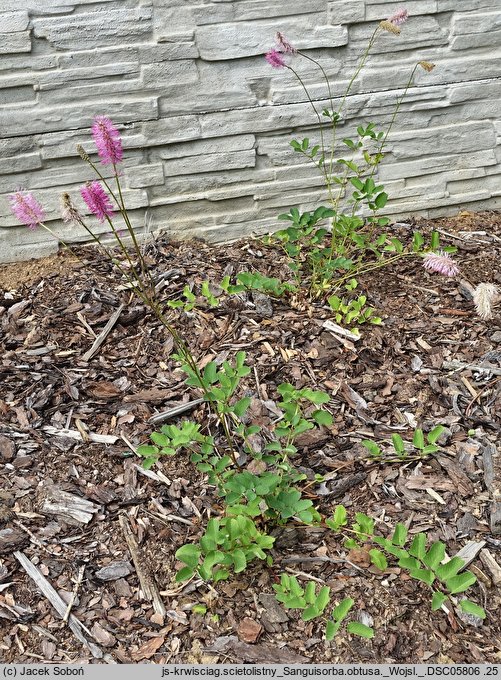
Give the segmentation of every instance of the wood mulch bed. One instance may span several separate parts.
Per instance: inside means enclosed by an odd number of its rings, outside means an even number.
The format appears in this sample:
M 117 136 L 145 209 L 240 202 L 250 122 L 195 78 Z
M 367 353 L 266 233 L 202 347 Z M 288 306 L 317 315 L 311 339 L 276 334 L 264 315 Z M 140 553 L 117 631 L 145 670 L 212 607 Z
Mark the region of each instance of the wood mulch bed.
M 163 460 L 147 472 L 133 451 L 155 428 L 149 418 L 201 396 L 184 385 L 169 336 L 94 249 L 80 249 L 88 268 L 62 254 L 43 262 L 3 267 L 0 276 L 0 475 L 0 661 L 9 662 L 226 663 L 230 662 L 501 663 L 501 530 L 499 436 L 501 405 L 501 318 L 483 322 L 474 312 L 470 288 L 483 281 L 501 284 L 501 213 L 486 212 L 417 223 L 420 229 L 440 228 L 445 242 L 457 245 L 461 275 L 453 279 L 427 273 L 417 259 L 361 277 L 361 288 L 383 319 L 383 326 L 364 326 L 358 343 L 331 333 L 322 324 L 331 316 L 326 306 L 295 305 L 252 294 L 230 305 L 178 317 L 176 323 L 200 361 L 231 359 L 237 350 L 245 350 L 252 372 L 247 385 L 254 417 L 266 424 L 272 416 L 262 403 L 277 398 L 276 386 L 284 381 L 328 391 L 335 425 L 302 435 L 299 464 L 308 476 L 325 475 L 326 481 L 311 494 L 324 516 L 338 503 L 376 518 L 381 533 L 388 534 L 398 521 L 409 524 L 411 534 L 426 531 L 430 540 L 444 540 L 450 557 L 466 547 L 477 582 L 470 595 L 489 612 L 485 622 L 452 612 L 431 612 L 429 592 L 394 565 L 384 574 L 367 564 L 363 550 L 346 556 L 341 537 L 326 529 L 290 525 L 276 532 L 273 567 L 254 562 L 246 572 L 213 587 L 196 580 L 176 585 L 176 548 L 199 537 L 208 516 L 221 509 L 212 489 L 183 455 Z M 228 245 L 210 246 L 200 242 L 173 244 L 162 238 L 148 246 L 149 262 L 166 298 L 176 298 L 184 286 L 248 269 L 286 278 L 286 264 L 280 253 L 253 239 Z M 327 644 L 319 621 L 302 622 L 294 612 L 284 610 L 274 601 L 272 585 L 285 568 L 301 580 L 310 577 L 330 586 L 335 601 L 352 596 L 358 618 L 376 629 L 373 641 L 342 634 Z M 367 458 L 361 439 L 386 439 L 395 431 L 408 439 L 416 425 L 428 429 L 439 423 L 445 425 L 442 453 L 418 462 L 379 464 Z M 186 414 L 202 422 L 208 417 L 204 404 L 197 404 Z M 111 319 L 115 322 L 101 346 L 93 345 Z M 404 239 L 415 224 L 393 227 Z M 193 612 L 193 605 L 205 605 L 206 614 Z M 69 623 L 62 620 L 73 597 Z

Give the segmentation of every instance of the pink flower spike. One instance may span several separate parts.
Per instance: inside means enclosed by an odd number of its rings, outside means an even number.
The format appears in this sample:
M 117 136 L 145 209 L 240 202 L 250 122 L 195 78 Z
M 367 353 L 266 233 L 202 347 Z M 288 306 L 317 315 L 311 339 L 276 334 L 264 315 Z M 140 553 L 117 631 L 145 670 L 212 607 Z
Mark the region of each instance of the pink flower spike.
M 104 222 L 105 218 L 111 218 L 113 215 L 113 207 L 111 200 L 98 181 L 91 182 L 88 182 L 85 186 L 81 188 L 80 192 L 86 204 L 91 212 L 97 217 L 100 222 Z
M 274 68 L 281 68 L 286 67 L 285 61 L 281 53 L 274 49 L 270 49 L 265 55 L 265 60 Z
M 92 128 L 92 134 L 97 148 L 98 154 L 103 164 L 117 164 L 121 162 L 123 157 L 122 143 L 120 133 L 109 118 L 105 116 L 95 116 Z
M 433 271 L 441 274 L 445 276 L 453 277 L 459 273 L 459 267 L 454 262 L 448 253 L 440 250 L 437 254 L 432 252 L 426 254 L 424 258 L 424 266 L 427 271 Z
M 390 17 L 389 16 L 388 21 L 396 26 L 400 26 L 404 24 L 408 19 L 408 11 L 405 9 L 400 9 Z
M 297 54 L 297 50 L 285 37 L 281 32 L 277 32 L 275 36 L 275 40 L 280 52 L 287 54 Z
M 42 224 L 45 218 L 45 214 L 41 204 L 36 200 L 32 194 L 22 191 L 18 191 L 9 196 L 10 207 L 13 213 L 17 218 L 21 222 L 31 229 L 34 229 Z

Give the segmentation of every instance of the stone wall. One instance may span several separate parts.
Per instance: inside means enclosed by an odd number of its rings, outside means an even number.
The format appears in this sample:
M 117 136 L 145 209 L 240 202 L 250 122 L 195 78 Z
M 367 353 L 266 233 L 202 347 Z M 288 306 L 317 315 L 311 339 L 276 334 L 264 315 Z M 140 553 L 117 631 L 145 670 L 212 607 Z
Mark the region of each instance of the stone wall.
M 58 220 L 58 204 L 61 191 L 68 190 L 78 197 L 78 187 L 93 175 L 76 154 L 75 145 L 80 142 L 91 152 L 90 127 L 94 114 L 110 115 L 123 132 L 125 197 L 138 231 L 162 229 L 184 237 L 196 235 L 219 241 L 277 228 L 276 215 L 294 204 L 303 210 L 326 201 L 318 172 L 289 147 L 291 136 L 315 138 L 316 117 L 291 72 L 269 68 L 262 55 L 272 44 L 277 29 L 302 49 L 320 60 L 333 82 L 334 97 L 342 93 L 356 60 L 377 23 L 404 5 L 412 16 L 399 36 L 382 33 L 347 103 L 340 137 L 351 133 L 353 125 L 364 121 L 387 122 L 417 59 L 426 59 L 438 65 L 432 73 L 419 72 L 394 128 L 380 175 L 391 198 L 385 212 L 398 217 L 418 213 L 429 217 L 468 208 L 499 207 L 501 192 L 500 146 L 501 54 L 501 17 L 498 0 L 411 0 L 393 3 L 383 0 L 79 0 L 0 0 L 0 262 L 45 255 L 56 248 L 47 232 L 20 227 L 8 209 L 7 194 L 18 187 L 33 191 L 46 207 L 49 225 L 69 241 L 84 238 Z M 316 100 L 327 97 L 320 71 L 309 61 L 296 62 Z

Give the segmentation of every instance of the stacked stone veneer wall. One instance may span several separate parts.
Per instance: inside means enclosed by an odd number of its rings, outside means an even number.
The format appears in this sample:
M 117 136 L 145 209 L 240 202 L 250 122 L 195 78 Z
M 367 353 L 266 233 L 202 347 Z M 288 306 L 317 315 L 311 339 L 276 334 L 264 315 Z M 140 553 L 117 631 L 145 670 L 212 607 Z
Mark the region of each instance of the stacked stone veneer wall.
M 74 151 L 78 141 L 91 151 L 89 130 L 94 114 L 108 114 L 122 129 L 125 149 L 124 175 L 125 197 L 139 231 L 163 229 L 172 234 L 222 240 L 276 228 L 276 215 L 293 204 L 305 209 L 326 201 L 318 173 L 288 146 L 291 135 L 315 137 L 315 116 L 290 72 L 270 69 L 261 55 L 271 46 L 277 28 L 301 49 L 320 59 L 332 79 L 334 92 L 340 94 L 376 23 L 404 5 L 412 16 L 399 37 L 383 33 L 346 105 L 342 137 L 361 121 L 387 122 L 413 65 L 419 58 L 438 63 L 433 74 L 419 73 L 397 121 L 380 174 L 391 197 L 387 214 L 402 217 L 409 214 L 438 215 L 467 207 L 471 209 L 500 206 L 501 183 L 499 136 L 501 132 L 501 0 L 411 0 L 395 2 L 376 0 L 66 0 L 0 0 L 0 262 L 45 255 L 56 248 L 47 232 L 20 227 L 9 211 L 7 193 L 21 187 L 34 192 L 47 208 L 48 223 L 69 241 L 78 235 L 58 220 L 58 202 L 61 191 L 70 190 L 78 196 L 77 187 L 93 175 Z M 327 96 L 319 70 L 302 59 L 300 68 L 316 100 Z

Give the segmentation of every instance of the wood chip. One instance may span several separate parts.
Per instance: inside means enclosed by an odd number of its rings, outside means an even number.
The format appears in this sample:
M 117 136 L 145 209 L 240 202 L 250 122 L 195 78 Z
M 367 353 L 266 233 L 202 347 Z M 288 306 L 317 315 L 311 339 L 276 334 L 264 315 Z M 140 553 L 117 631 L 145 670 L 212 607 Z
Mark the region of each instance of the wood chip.
M 238 636 L 242 641 L 253 644 L 256 643 L 263 631 L 263 626 L 253 619 L 249 617 L 244 617 L 240 622 L 238 626 L 237 632 Z
M 501 585 L 501 567 L 496 560 L 492 554 L 489 550 L 484 548 L 480 550 L 480 559 L 484 565 L 491 575 L 494 585 L 499 586 Z
M 54 608 L 61 618 L 66 615 L 67 605 L 62 599 L 51 585 L 38 569 L 22 552 L 17 551 L 13 554 L 22 567 Z M 90 636 L 91 634 L 72 613 L 68 619 L 68 626 L 78 640 L 88 648 L 94 658 L 103 659 L 103 653 L 101 649 L 93 643 L 89 641 L 84 633 L 85 632 Z
M 74 522 L 88 524 L 91 520 L 94 514 L 98 512 L 99 506 L 87 500 L 64 491 L 56 487 L 49 487 L 45 491 L 45 498 L 41 510 L 45 514 L 52 514 L 57 516 L 70 523 Z
M 119 517 L 119 522 L 131 554 L 138 577 L 140 582 L 143 595 L 146 599 L 152 601 L 155 613 L 165 616 L 167 612 L 160 595 L 158 587 L 151 573 L 142 558 L 142 553 L 129 525 L 126 515 L 122 514 Z
M 334 334 L 339 336 L 348 338 L 356 342 L 360 340 L 361 336 L 350 331 L 344 328 L 329 320 L 323 321 L 322 327 Z
M 476 557 L 480 551 L 485 545 L 487 541 L 470 541 L 459 551 L 457 552 L 455 556 L 461 558 L 465 563 L 463 569 L 467 567 Z
M 112 314 L 108 322 L 101 333 L 96 339 L 90 349 L 83 355 L 82 360 L 87 362 L 97 353 L 118 320 L 124 308 L 122 303 L 117 310 Z

